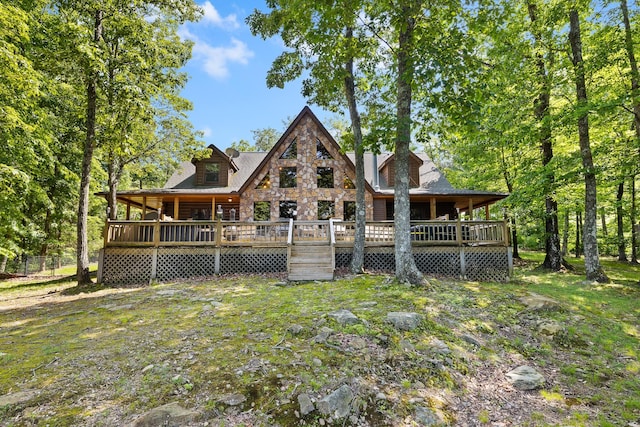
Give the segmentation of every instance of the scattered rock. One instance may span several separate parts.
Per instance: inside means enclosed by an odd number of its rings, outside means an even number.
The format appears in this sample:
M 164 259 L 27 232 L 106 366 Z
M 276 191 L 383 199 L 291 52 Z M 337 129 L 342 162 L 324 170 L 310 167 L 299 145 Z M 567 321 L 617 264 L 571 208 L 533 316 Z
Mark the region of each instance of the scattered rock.
M 404 339 L 399 341 L 399 346 L 403 351 L 408 352 L 412 352 L 415 350 L 415 346 L 409 341 Z
M 416 329 L 422 321 L 422 317 L 420 314 L 413 312 L 388 312 L 386 320 L 392 324 L 396 329 L 401 330 L 408 331 Z
M 298 335 L 304 331 L 304 327 L 301 325 L 297 324 L 293 324 L 287 328 L 287 331 L 291 333 L 293 335 Z
M 319 331 L 317 335 L 312 339 L 312 342 L 319 343 L 324 343 L 334 331 L 330 328 L 326 327 L 322 327 Z
M 436 338 L 433 338 L 429 344 L 429 348 L 433 353 L 440 354 L 450 354 L 451 352 L 450 348 L 447 345 L 447 344 L 440 340 Z
M 440 423 L 438 416 L 430 409 L 422 406 L 416 406 L 414 413 L 415 420 L 419 426 L 432 426 L 436 425 Z
M 520 390 L 531 390 L 542 387 L 545 382 L 545 378 L 533 368 L 529 366 L 523 365 L 507 373 L 508 381 L 516 388 Z
M 354 397 L 351 389 L 348 385 L 343 385 L 332 393 L 326 396 L 317 403 L 317 408 L 322 414 L 331 416 L 336 419 L 344 418 L 349 414 L 352 401 Z
M 361 322 L 359 318 L 354 315 L 353 313 L 348 310 L 340 310 L 327 314 L 335 320 L 341 325 L 351 325 L 356 324 Z
M 155 366 L 152 364 L 145 366 L 142 370 L 142 371 L 140 372 L 145 373 L 154 368 Z
M 527 306 L 527 310 L 534 311 L 554 310 L 559 308 L 560 304 L 556 301 L 550 298 L 540 295 L 534 293 L 530 293 L 530 295 L 519 298 L 523 304 Z
M 312 364 L 317 367 L 321 367 L 322 366 L 322 362 L 319 358 L 315 358 L 312 360 Z
M 37 390 L 26 390 L 1 396 L 0 397 L 0 408 L 7 406 L 20 405 L 28 402 L 37 396 L 38 392 Z
M 542 320 L 538 325 L 538 331 L 542 334 L 548 336 L 554 336 L 563 330 L 563 326 L 557 322 L 552 320 Z
M 386 395 L 382 392 L 378 392 L 375 397 L 376 400 L 386 401 L 387 399 Z
M 303 394 L 298 395 L 298 401 L 300 408 L 300 413 L 303 417 L 304 416 L 310 413 L 315 410 L 314 404 L 313 404 L 309 395 L 303 393 Z
M 193 421 L 200 415 L 198 412 L 192 411 L 181 407 L 176 401 L 153 409 L 140 417 L 129 426 L 134 427 L 146 427 L 169 426 L 173 426 L 177 427 Z
M 171 289 L 167 289 L 165 290 L 160 290 L 156 292 L 157 295 L 162 296 L 173 296 L 182 292 L 181 290 Z
M 463 334 L 462 336 L 461 334 L 461 339 L 466 342 L 477 347 L 481 347 L 484 345 L 481 340 L 469 334 Z
M 375 301 L 369 301 L 365 302 L 361 302 L 359 305 L 360 307 L 367 308 L 376 306 L 378 303 Z
M 245 396 L 241 394 L 229 394 L 221 397 L 218 401 L 225 404 L 229 406 L 237 406 L 243 403 L 247 400 Z
M 350 347 L 351 347 L 356 350 L 361 350 L 367 347 L 367 341 L 363 338 L 358 336 L 354 336 L 350 341 Z

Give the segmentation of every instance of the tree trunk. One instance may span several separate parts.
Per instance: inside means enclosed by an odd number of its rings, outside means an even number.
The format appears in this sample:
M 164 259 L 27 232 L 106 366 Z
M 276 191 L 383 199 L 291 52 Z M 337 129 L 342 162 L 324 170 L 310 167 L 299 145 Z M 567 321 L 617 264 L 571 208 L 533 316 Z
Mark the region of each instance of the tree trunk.
M 352 273 L 356 274 L 364 272 L 364 257 L 366 214 L 365 191 L 364 156 L 364 150 L 360 116 L 357 107 L 355 92 L 355 86 L 353 70 L 353 58 L 349 58 L 346 62 L 345 67 L 346 75 L 344 81 L 345 92 L 351 120 L 351 125 L 354 138 L 355 163 L 356 181 L 356 200 L 355 233 L 351 267 Z M 353 30 L 349 26 L 346 30 L 346 36 L 350 41 L 353 37 Z
M 579 210 L 577 211 L 576 212 L 576 230 L 575 253 L 575 257 L 578 258 L 581 256 L 581 252 L 582 242 L 581 237 L 582 229 L 582 215 L 580 210 Z
M 97 73 L 93 70 L 89 70 L 88 75 L 87 92 L 87 103 L 86 132 L 80 184 L 77 225 L 77 281 L 78 285 L 83 285 L 92 283 L 89 270 L 88 241 L 88 217 L 90 184 L 91 166 L 96 140 L 95 136 L 97 101 Z M 102 23 L 103 15 L 102 11 L 95 11 L 94 37 L 93 42 L 98 43 L 102 36 Z
M 568 248 L 569 226 L 569 212 L 570 211 L 566 210 L 564 216 L 564 225 L 562 243 L 562 257 L 567 256 L 568 252 Z
M 636 222 L 635 188 L 635 181 L 638 171 L 638 163 L 640 163 L 640 102 L 634 101 L 633 109 L 634 121 L 634 126 L 636 137 L 636 144 L 638 144 L 637 156 L 638 160 L 633 167 L 631 178 L 631 213 L 630 211 L 632 229 L 631 256 L 631 262 L 638 263 L 637 252 L 638 238 L 635 226 Z M 625 31 L 625 46 L 631 71 L 631 83 L 632 95 L 634 100 L 638 99 L 640 86 L 640 74 L 634 52 L 634 46 L 627 4 L 627 0 L 621 0 L 620 4 L 622 12 Z
M 399 37 L 399 43 L 397 53 L 398 66 L 397 85 L 397 131 L 395 145 L 395 185 L 394 198 L 395 256 L 395 272 L 397 280 L 414 284 L 422 284 L 424 275 L 417 269 L 412 251 L 410 235 L 409 163 L 409 159 L 411 135 L 411 117 L 412 87 L 414 71 L 414 66 L 412 57 L 415 20 L 412 12 L 413 0 L 406 0 L 399 5 L 401 17 L 398 25 Z
M 543 45 L 542 37 L 537 28 L 537 8 L 535 4 L 528 3 L 528 11 L 532 26 L 532 31 L 537 49 L 535 59 L 537 71 L 537 78 L 540 91 L 534 103 L 534 112 L 536 119 L 540 126 L 539 137 L 543 168 L 543 192 L 545 196 L 545 258 L 543 262 L 543 267 L 558 272 L 562 267 L 562 258 L 560 244 L 557 211 L 557 202 L 553 196 L 555 179 L 554 171 L 549 165 L 553 158 L 552 135 L 550 112 L 550 100 L 551 90 L 549 78 L 546 69 L 545 59 L 540 50 Z
M 44 232 L 46 237 L 44 242 L 40 248 L 40 260 L 39 271 L 42 272 L 46 270 L 46 258 L 48 254 L 49 250 L 49 246 L 48 242 L 50 241 L 51 235 L 50 237 L 51 229 L 51 223 L 52 219 L 51 218 L 52 214 L 51 209 L 48 208 L 46 211 L 45 219 L 43 227 Z
M 631 244 L 632 248 L 631 261 L 633 263 L 638 263 L 638 228 L 640 228 L 640 224 L 636 224 L 636 184 L 635 186 L 636 175 L 634 174 L 631 178 L 631 202 L 630 217 L 632 228 L 632 239 Z
M 605 237 L 609 236 L 608 235 L 608 232 L 606 222 L 606 215 L 605 210 L 602 206 L 600 209 L 601 226 L 603 235 Z
M 517 231 L 516 221 L 515 217 L 511 217 L 510 221 L 511 221 L 512 246 L 513 248 L 512 255 L 514 259 L 520 259 L 519 252 L 518 238 Z
M 594 280 L 600 282 L 609 282 L 600 264 L 599 257 L 597 235 L 597 209 L 596 178 L 590 145 L 588 114 L 586 106 L 588 102 L 586 89 L 584 65 L 582 54 L 582 49 L 579 16 L 577 10 L 573 9 L 570 12 L 570 23 L 569 40 L 571 47 L 574 68 L 577 99 L 577 108 L 579 112 L 578 121 L 578 128 L 580 148 L 585 179 L 585 216 L 583 234 L 583 242 L 585 261 L 586 280 Z
M 0 273 L 4 273 L 6 270 L 7 263 L 8 261 L 8 257 L 7 255 L 3 255 L 0 264 Z
M 617 234 L 618 260 L 626 262 L 628 260 L 626 256 L 626 248 L 624 234 L 623 211 L 622 207 L 624 191 L 624 181 L 619 183 L 617 192 L 616 197 L 616 208 L 617 230 Z
M 119 182 L 120 175 L 119 170 L 120 172 L 119 166 L 115 163 L 118 162 L 114 159 L 109 163 L 108 168 L 108 195 L 107 202 L 108 200 L 109 219 L 113 220 L 117 220 L 117 190 Z

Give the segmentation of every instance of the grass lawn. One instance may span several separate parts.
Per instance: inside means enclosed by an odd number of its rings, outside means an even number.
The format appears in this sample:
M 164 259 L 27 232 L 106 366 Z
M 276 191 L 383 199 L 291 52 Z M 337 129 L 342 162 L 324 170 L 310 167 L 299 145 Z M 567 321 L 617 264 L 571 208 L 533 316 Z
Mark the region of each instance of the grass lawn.
M 510 283 L 483 283 L 430 278 L 427 287 L 409 289 L 383 274 L 341 278 L 333 282 L 287 283 L 278 277 L 232 276 L 118 289 L 99 287 L 79 294 L 69 279 L 0 281 L 0 425 L 107 426 L 128 424 L 152 409 L 174 401 L 197 414 L 182 425 L 228 426 L 233 425 L 307 425 L 410 426 L 430 416 L 444 425 L 593 426 L 637 426 L 640 421 L 640 267 L 604 260 L 603 265 L 612 282 L 605 285 L 584 282 L 579 260 L 569 259 L 577 272 L 551 273 L 536 270 L 543 255 L 526 252 Z M 299 395 L 307 395 L 314 404 L 346 383 L 353 392 L 347 417 L 338 419 L 317 409 L 305 415 L 300 413 Z M 505 373 L 521 365 L 529 365 L 545 376 L 543 387 L 528 391 L 517 390 L 508 382 Z M 399 331 L 385 320 L 388 312 L 417 312 L 423 319 L 417 330 Z M 530 310 L 520 299 L 533 293 L 553 299 L 557 304 Z M 343 327 L 328 314 L 340 309 L 350 310 L 361 322 Z M 549 334 L 548 324 L 557 328 Z

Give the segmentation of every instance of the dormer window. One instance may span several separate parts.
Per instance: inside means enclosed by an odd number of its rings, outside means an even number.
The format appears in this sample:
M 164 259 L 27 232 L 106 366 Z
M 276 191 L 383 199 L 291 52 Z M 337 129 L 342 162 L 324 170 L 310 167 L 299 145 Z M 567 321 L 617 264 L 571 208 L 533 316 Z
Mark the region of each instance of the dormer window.
M 219 163 L 207 163 L 205 166 L 205 184 L 218 184 L 220 181 L 220 167 Z

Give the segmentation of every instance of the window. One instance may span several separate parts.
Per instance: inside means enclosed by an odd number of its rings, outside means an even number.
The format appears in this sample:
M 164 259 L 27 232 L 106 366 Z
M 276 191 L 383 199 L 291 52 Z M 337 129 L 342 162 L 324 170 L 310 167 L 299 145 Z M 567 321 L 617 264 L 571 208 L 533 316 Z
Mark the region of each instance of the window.
M 333 159 L 333 158 L 327 149 L 318 138 L 316 141 L 316 150 L 317 148 L 316 154 L 316 158 L 319 159 Z
M 295 137 L 294 139 L 289 146 L 285 151 L 280 158 L 281 159 L 296 159 L 297 157 L 297 143 Z
M 297 186 L 297 180 L 296 176 L 297 172 L 297 167 L 281 167 L 280 170 L 280 188 L 293 188 Z
M 333 188 L 334 186 L 333 172 L 333 168 L 327 167 L 317 167 L 317 188 Z
M 343 183 L 344 189 L 355 189 L 355 186 L 353 182 L 349 177 L 345 176 L 344 181 L 344 185 Z
M 206 163 L 205 166 L 205 183 L 215 183 L 215 184 L 219 183 L 219 179 L 220 165 L 217 163 Z
M 280 212 L 279 216 L 281 219 L 285 219 L 294 218 L 295 215 L 297 215 L 297 201 L 280 201 L 279 208 Z
M 259 201 L 254 203 L 254 221 L 270 221 L 270 215 L 271 203 L 268 201 Z
M 318 213 L 318 220 L 326 220 L 333 217 L 335 212 L 335 203 L 332 201 L 320 201 L 320 199 L 317 203 L 318 207 L 317 209 Z
M 355 221 L 356 207 L 356 203 L 353 201 L 345 201 L 343 204 L 343 219 L 346 221 Z
M 270 177 L 270 176 L 268 173 L 260 182 L 256 187 L 256 189 L 267 189 L 271 188 Z

